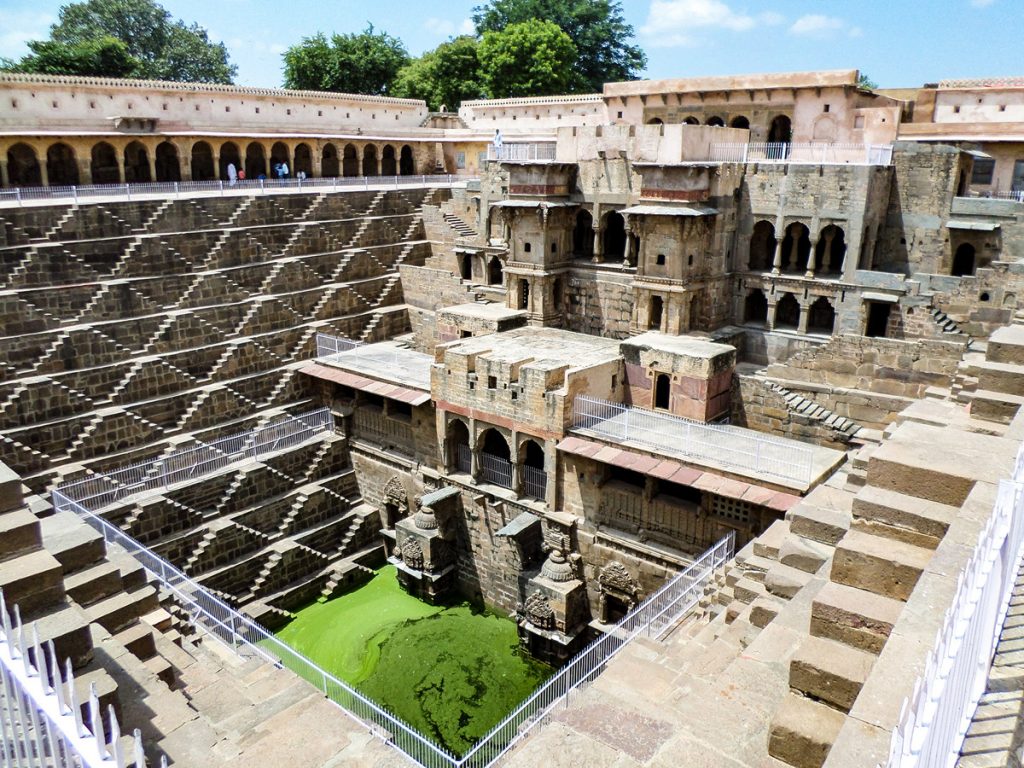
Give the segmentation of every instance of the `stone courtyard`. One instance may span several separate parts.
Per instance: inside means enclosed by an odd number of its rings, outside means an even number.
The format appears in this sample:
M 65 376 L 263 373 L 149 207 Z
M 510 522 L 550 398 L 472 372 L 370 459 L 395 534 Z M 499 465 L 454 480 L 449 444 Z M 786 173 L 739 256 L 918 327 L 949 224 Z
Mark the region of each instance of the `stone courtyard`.
M 75 112 L 63 118 L 72 166 L 47 152 L 32 105 L 0 118 L 0 363 L 0 585 L 5 599 L 115 712 L 124 733 L 140 729 L 150 764 L 408 765 L 401 734 L 343 711 L 335 694 L 205 625 L 189 595 L 201 594 L 240 621 L 274 631 L 309 603 L 342 594 L 389 561 L 405 589 L 432 603 L 460 594 L 516 619 L 522 651 L 559 666 L 595 641 L 623 633 L 620 623 L 717 543 L 734 542 L 736 556 L 702 582 L 697 603 L 667 630 L 631 639 L 597 675 L 494 752 L 501 765 L 896 767 L 890 752 L 906 725 L 905 714 L 1006 481 L 1018 481 L 1024 398 L 1024 201 L 995 189 L 980 160 L 1006 157 L 1019 138 L 995 112 L 988 140 L 965 140 L 926 107 L 1024 84 L 926 85 L 914 97 L 860 89 L 855 71 L 608 84 L 599 98 L 564 102 L 592 112 L 595 122 L 561 126 L 553 113 L 495 148 L 487 102 L 472 102 L 442 121 L 410 99 L 372 102 L 397 114 L 385 130 L 363 117 L 276 143 L 254 134 L 281 132 L 277 116 L 227 125 L 172 113 L 163 125 L 123 124 L 99 154 L 72 136 L 95 118 Z M 962 768 L 1018 764 L 1021 667 L 1018 586 L 1013 589 L 984 692 L 963 746 Z M 220 181 L 225 156 L 250 140 L 253 164 L 283 151 L 295 168 L 308 162 L 310 183 L 233 187 Z M 105 89 L 126 100 L 141 86 L 2 75 L 0 87 L 13 97 L 34 86 L 58 99 Z M 44 196 L 74 169 L 76 184 L 108 178 L 111 187 L 77 197 Z M 369 98 L 327 94 L 331 107 Z M 481 159 L 469 169 L 452 162 L 467 151 Z M 302 104 L 305 95 L 276 92 L 282 104 Z M 137 181 L 167 182 L 133 193 Z

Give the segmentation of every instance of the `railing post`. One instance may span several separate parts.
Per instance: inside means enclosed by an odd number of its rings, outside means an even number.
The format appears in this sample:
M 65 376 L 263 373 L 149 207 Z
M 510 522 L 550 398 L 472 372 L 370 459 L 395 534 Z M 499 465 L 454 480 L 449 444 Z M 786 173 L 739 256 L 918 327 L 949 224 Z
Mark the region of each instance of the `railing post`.
M 72 190 L 74 203 L 77 204 L 78 200 L 77 185 L 72 185 Z
M 749 153 L 749 142 L 745 142 L 743 146 L 743 163 L 746 164 L 748 159 Z
M 16 191 L 16 198 L 18 202 L 19 207 L 22 207 L 23 205 L 21 193 L 21 188 L 17 187 L 15 191 Z
M 130 184 L 125 183 L 126 191 L 126 195 L 128 200 L 131 200 L 131 197 Z

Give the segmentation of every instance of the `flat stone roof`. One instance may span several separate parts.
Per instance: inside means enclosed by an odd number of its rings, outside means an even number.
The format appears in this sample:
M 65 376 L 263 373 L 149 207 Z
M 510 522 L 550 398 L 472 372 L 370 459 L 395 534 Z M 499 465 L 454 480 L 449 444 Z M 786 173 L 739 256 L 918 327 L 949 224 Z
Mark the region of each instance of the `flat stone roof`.
M 631 347 L 646 348 L 687 357 L 708 359 L 734 352 L 736 347 L 729 345 L 689 336 L 680 336 L 664 334 L 657 331 L 649 331 L 619 342 L 624 347 Z
M 526 327 L 494 334 L 464 339 L 452 344 L 445 349 L 461 355 L 475 354 L 487 359 L 511 363 L 528 361 L 531 368 L 556 368 L 567 365 L 574 368 L 583 368 L 619 359 L 619 341 L 553 328 Z
M 718 210 L 712 207 L 698 206 L 670 206 L 648 205 L 636 205 L 618 211 L 620 214 L 641 215 L 650 215 L 696 217 L 717 215 Z
M 606 98 L 669 92 L 696 92 L 831 87 L 856 86 L 858 71 L 854 69 L 843 70 L 809 71 L 782 73 L 771 73 L 630 81 L 604 84 L 603 94 Z
M 317 358 L 316 362 L 322 365 L 335 367 L 381 381 L 421 390 L 430 393 L 430 368 L 434 361 L 433 356 L 415 351 L 392 341 L 362 345 L 346 351 Z
M 516 310 L 495 302 L 496 303 L 470 303 L 450 306 L 439 310 L 439 313 L 452 314 L 474 319 L 497 321 L 525 316 L 527 312 L 523 310 Z

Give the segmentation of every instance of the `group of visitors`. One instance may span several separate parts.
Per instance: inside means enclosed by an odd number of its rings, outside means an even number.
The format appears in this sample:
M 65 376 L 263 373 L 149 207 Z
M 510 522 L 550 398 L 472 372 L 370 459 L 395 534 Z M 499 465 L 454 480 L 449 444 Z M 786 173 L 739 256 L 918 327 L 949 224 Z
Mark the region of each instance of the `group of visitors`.
M 226 174 L 228 178 L 230 186 L 235 186 L 238 181 L 244 181 L 246 178 L 245 170 L 237 168 L 233 162 L 228 162 L 226 169 Z M 287 162 L 274 163 L 273 170 L 277 179 L 282 181 L 290 178 L 290 171 Z M 306 178 L 306 174 L 302 171 L 298 171 L 297 178 L 301 180 Z M 258 180 L 264 180 L 268 177 L 263 173 L 260 173 L 257 177 Z

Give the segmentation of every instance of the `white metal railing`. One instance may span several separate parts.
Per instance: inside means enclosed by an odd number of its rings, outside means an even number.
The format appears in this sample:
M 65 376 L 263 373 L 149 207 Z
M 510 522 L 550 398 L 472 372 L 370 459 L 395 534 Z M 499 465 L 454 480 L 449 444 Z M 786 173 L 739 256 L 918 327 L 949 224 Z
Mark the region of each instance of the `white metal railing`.
M 530 733 L 556 705 L 567 705 L 570 695 L 600 674 L 614 656 L 639 636 L 657 638 L 692 610 L 713 581 L 716 574 L 734 555 L 735 538 L 732 532 L 708 549 L 700 558 L 670 580 L 562 668 L 460 758 L 435 743 L 238 612 L 189 577 L 105 519 L 56 490 L 51 494 L 55 511 L 72 511 L 101 533 L 107 543 L 119 545 L 159 581 L 161 586 L 190 616 L 193 623 L 233 649 L 238 655 L 283 665 L 322 691 L 327 698 L 341 706 L 348 714 L 424 768 L 488 768 Z
M 740 162 L 812 164 L 890 165 L 892 160 L 893 145 L 812 142 L 807 143 L 751 142 L 747 143 L 711 143 L 708 160 L 715 162 Z
M 87 703 L 90 725 L 84 724 L 70 659 L 62 666 L 58 661 L 53 641 L 41 643 L 34 623 L 26 631 L 17 605 L 8 613 L 2 590 L 0 590 L 0 765 L 57 768 L 124 768 L 128 765 L 145 768 L 146 764 L 140 731 L 134 729 L 132 753 L 126 762 L 119 725 L 113 706 L 109 704 L 106 716 L 109 733 L 104 729 L 104 718 L 95 685 L 91 684 Z M 161 766 L 166 766 L 166 756 L 161 756 Z
M 545 471 L 541 469 L 527 465 L 522 466 L 522 474 L 523 491 L 524 495 L 537 499 L 543 500 L 546 496 L 547 486 L 547 476 Z
M 433 356 L 407 348 L 381 343 L 370 344 L 325 334 L 317 334 L 317 360 L 342 364 L 347 368 L 388 380 L 394 380 L 426 391 L 430 390 L 430 368 L 433 363 Z
M 556 153 L 556 142 L 532 142 L 530 143 L 505 143 L 499 146 L 488 144 L 487 159 L 491 161 L 511 161 L 515 162 L 528 161 L 550 161 L 555 159 Z
M 990 666 L 1007 612 L 1024 547 L 1024 447 L 1019 451 L 1012 480 L 1000 480 L 994 511 L 980 535 L 978 543 L 959 577 L 954 597 L 947 611 L 935 645 L 927 659 L 924 673 L 917 679 L 910 697 L 904 701 L 897 727 L 893 730 L 888 768 L 951 768 L 955 765 L 979 700 L 985 689 Z
M 0 190 L 0 203 L 22 203 L 35 200 L 85 200 L 95 198 L 120 198 L 128 200 L 152 197 L 162 198 L 196 194 L 221 195 L 228 193 L 265 194 L 312 189 L 395 188 L 425 186 L 451 186 L 465 184 L 470 178 L 451 174 L 431 175 L 369 176 L 345 177 L 237 180 L 234 184 L 229 181 L 202 181 L 91 185 L 62 185 L 4 188 Z
M 65 498 L 83 503 L 91 512 L 116 503 L 136 494 L 164 488 L 181 482 L 190 481 L 219 470 L 238 461 L 251 459 L 275 451 L 295 446 L 315 436 L 333 431 L 333 418 L 329 408 L 321 408 L 301 415 L 284 417 L 281 421 L 231 436 L 181 449 L 160 458 L 127 466 L 106 474 L 97 473 L 86 478 L 62 484 L 58 489 Z
M 806 483 L 813 478 L 813 450 L 793 440 L 773 438 L 753 430 L 733 426 L 698 422 L 669 414 L 578 395 L 574 401 L 573 427 L 619 443 L 632 442 L 656 451 L 681 456 L 696 462 L 709 462 L 731 469 L 750 471 L 767 476 Z
M 478 466 L 481 478 L 486 481 L 505 488 L 512 489 L 512 465 L 509 460 L 485 452 L 481 452 L 478 459 Z
M 316 357 L 319 359 L 329 358 L 340 353 L 345 352 L 358 347 L 363 346 L 363 342 L 321 333 L 316 333 Z

